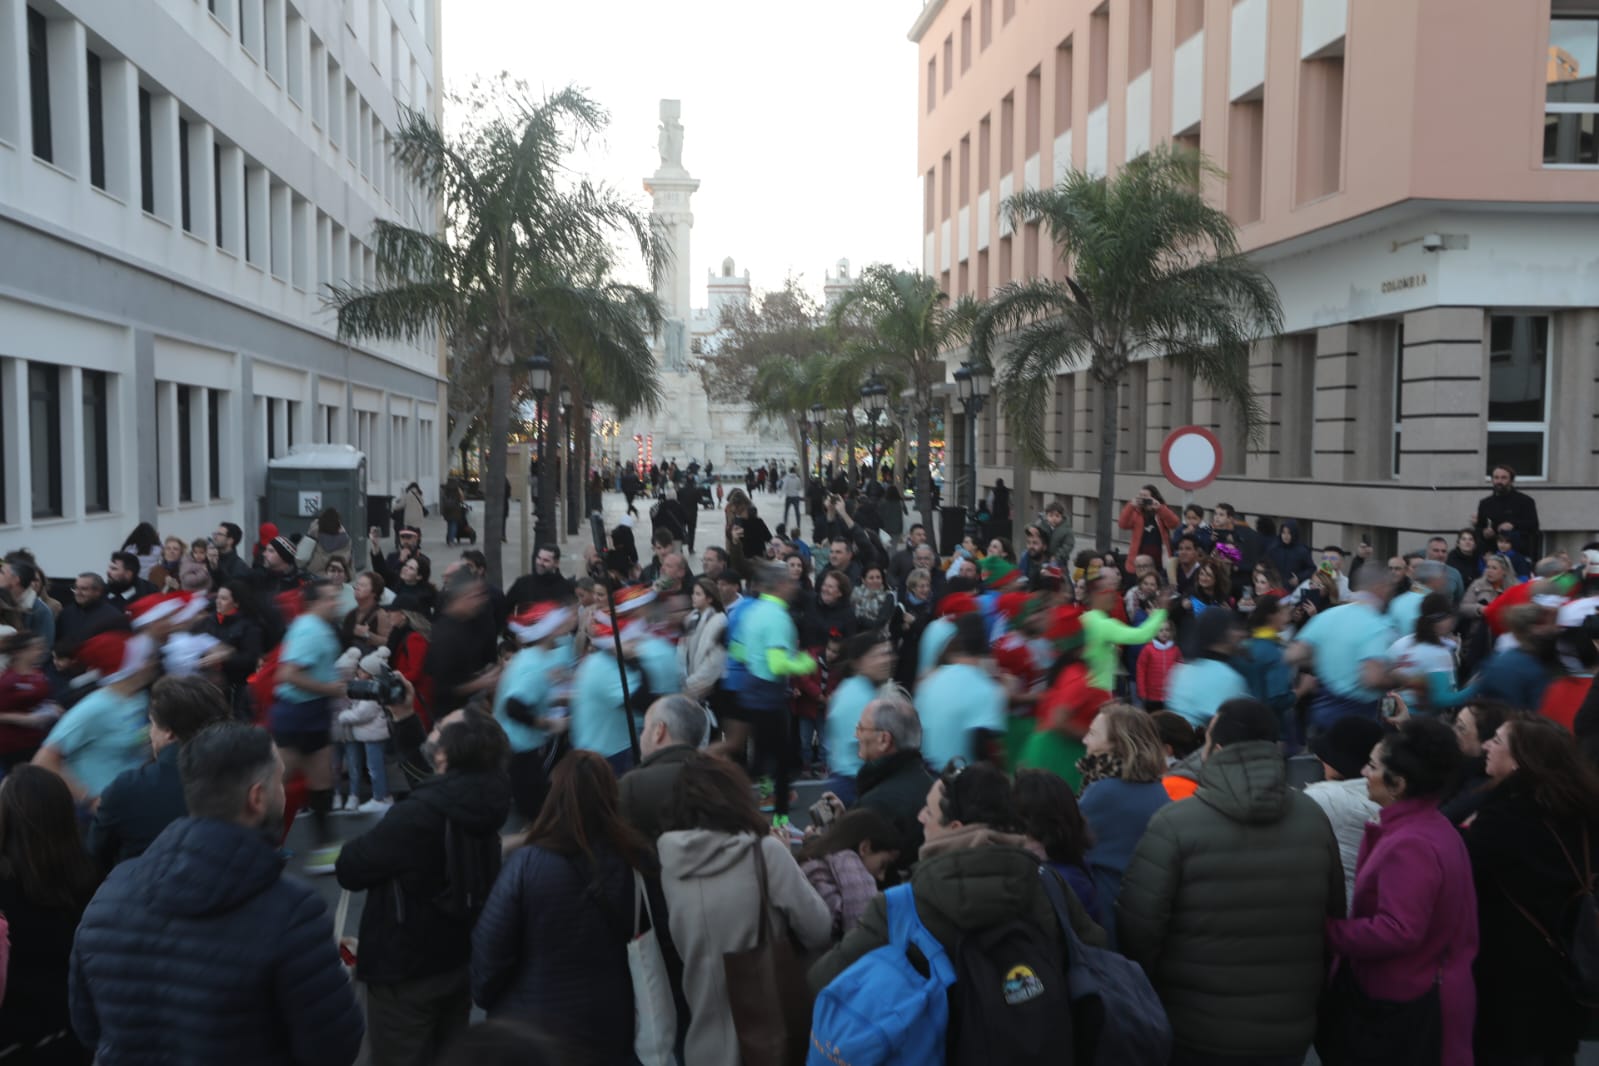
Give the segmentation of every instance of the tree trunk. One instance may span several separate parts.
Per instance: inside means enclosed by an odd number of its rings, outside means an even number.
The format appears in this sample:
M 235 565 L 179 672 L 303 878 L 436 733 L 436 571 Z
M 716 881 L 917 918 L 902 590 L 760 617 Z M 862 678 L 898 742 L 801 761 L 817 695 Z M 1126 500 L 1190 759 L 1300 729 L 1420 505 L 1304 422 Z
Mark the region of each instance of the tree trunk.
M 1105 551 L 1111 547 L 1114 518 L 1114 490 L 1117 454 L 1117 440 L 1119 425 L 1118 380 L 1099 381 L 1099 394 L 1096 398 L 1100 407 L 1100 460 L 1097 516 L 1095 528 L 1096 551 Z
M 496 355 L 491 377 L 489 405 L 489 441 L 487 470 L 483 487 L 485 504 L 483 550 L 486 556 L 488 581 L 493 585 L 504 588 L 501 550 L 504 527 L 505 488 L 511 392 L 510 351 L 501 349 Z
M 856 441 L 857 425 L 853 417 L 845 419 L 847 464 L 850 482 L 854 484 L 858 483 L 858 464 L 856 448 Z
M 926 530 L 929 542 L 934 544 L 940 554 L 946 553 L 949 547 L 938 543 L 938 530 L 934 522 L 932 498 L 932 485 L 930 459 L 930 402 L 930 396 L 925 389 L 918 388 L 916 400 L 917 408 L 916 415 L 918 452 L 915 465 L 916 491 L 920 504 L 921 520 Z

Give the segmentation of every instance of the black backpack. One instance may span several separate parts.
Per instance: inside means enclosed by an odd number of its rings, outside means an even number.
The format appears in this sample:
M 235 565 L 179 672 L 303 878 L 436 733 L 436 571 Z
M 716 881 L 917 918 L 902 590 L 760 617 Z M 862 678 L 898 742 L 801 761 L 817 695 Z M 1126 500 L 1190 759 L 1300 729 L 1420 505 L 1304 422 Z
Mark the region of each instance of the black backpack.
M 502 841 L 497 833 L 474 835 L 463 829 L 452 819 L 445 823 L 445 882 L 433 902 L 438 909 L 451 917 L 474 922 L 485 904 L 500 871 L 502 860 Z
M 1070 1061 L 1073 1042 L 1072 1014 L 1061 942 L 1030 922 L 1018 920 L 981 930 L 962 935 L 954 955 L 955 983 L 950 989 L 950 1013 L 946 1042 L 946 1062 L 952 1066 L 1055 1064 Z

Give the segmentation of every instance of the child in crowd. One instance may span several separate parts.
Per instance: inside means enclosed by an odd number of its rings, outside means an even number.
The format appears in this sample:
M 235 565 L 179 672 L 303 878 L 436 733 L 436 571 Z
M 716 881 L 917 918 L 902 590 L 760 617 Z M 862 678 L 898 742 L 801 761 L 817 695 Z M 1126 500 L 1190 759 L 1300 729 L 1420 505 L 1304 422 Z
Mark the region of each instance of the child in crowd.
M 385 814 L 394 801 L 388 786 L 386 766 L 386 750 L 389 737 L 389 721 L 383 706 L 375 700 L 351 700 L 335 719 L 335 729 L 342 753 L 346 772 L 344 794 L 334 796 L 334 811 Z M 369 680 L 388 671 L 388 650 L 385 646 L 363 657 L 357 656 L 353 670 L 355 680 Z M 364 803 L 359 799 L 363 764 L 371 782 L 371 797 Z M 347 651 L 340 663 L 349 668 L 351 652 Z
M 1144 646 L 1138 656 L 1136 671 L 1136 688 L 1145 710 L 1156 711 L 1164 709 L 1168 683 L 1171 673 L 1182 660 L 1174 638 L 1174 629 L 1171 621 L 1166 621 L 1158 630 L 1154 641 Z

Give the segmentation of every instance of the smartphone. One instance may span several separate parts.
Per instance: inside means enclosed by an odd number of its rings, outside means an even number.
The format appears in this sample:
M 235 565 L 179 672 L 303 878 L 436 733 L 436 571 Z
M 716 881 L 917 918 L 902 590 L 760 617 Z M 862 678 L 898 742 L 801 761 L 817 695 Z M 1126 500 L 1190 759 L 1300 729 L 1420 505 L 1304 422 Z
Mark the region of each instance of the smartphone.
M 809 811 L 810 824 L 814 825 L 819 830 L 823 830 L 830 826 L 835 818 L 835 809 L 824 799 L 820 799 L 810 806 Z
M 1381 716 L 1385 719 L 1392 719 L 1397 715 L 1398 709 L 1398 703 L 1396 698 L 1392 693 L 1385 694 L 1381 702 Z
M 1366 547 L 1371 547 L 1371 542 L 1369 534 L 1362 534 L 1360 540 L 1362 545 Z

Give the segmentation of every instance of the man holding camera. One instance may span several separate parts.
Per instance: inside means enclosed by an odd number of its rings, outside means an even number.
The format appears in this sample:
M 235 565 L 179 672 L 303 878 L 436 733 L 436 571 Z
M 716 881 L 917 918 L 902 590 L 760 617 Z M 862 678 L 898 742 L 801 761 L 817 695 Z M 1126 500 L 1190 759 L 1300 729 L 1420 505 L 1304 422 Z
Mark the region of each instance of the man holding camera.
M 346 684 L 338 678 L 337 662 L 343 648 L 333 622 L 339 611 L 338 589 L 323 578 L 307 582 L 302 590 L 303 610 L 288 629 L 281 646 L 268 722 L 285 766 L 285 781 L 298 770 L 305 778 L 317 847 L 307 855 L 306 873 L 332 873 L 339 852 L 330 823 L 333 777 L 330 736 L 335 700 L 345 695 Z

